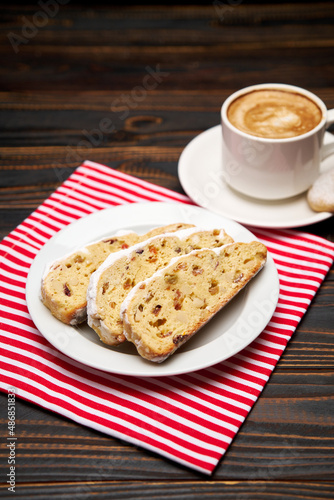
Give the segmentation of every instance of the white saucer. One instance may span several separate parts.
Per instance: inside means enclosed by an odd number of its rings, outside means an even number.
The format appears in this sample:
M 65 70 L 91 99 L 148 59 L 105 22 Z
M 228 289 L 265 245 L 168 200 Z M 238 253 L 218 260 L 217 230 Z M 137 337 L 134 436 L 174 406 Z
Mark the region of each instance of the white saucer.
M 186 147 L 179 158 L 178 173 L 181 184 L 187 195 L 199 205 L 218 214 L 232 219 L 244 224 L 258 227 L 289 228 L 312 224 L 329 218 L 333 214 L 326 212 L 316 213 L 308 205 L 305 193 L 285 200 L 273 201 L 259 200 L 245 196 L 233 190 L 225 183 L 222 173 L 222 141 L 221 126 L 217 125 L 195 137 Z M 331 155 L 321 163 L 321 173 L 334 167 L 334 155 Z M 334 142 L 334 136 L 326 131 L 325 138 L 325 143 Z

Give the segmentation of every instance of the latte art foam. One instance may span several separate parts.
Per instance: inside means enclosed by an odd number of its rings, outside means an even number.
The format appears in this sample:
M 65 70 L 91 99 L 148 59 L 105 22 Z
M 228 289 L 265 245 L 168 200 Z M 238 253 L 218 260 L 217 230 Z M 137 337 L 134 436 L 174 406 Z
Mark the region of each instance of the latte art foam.
M 306 133 L 314 128 L 319 124 L 323 117 L 322 112 L 318 106 L 312 100 L 301 94 L 273 89 L 266 89 L 253 91 L 241 96 L 232 102 L 227 111 L 227 116 L 232 125 L 245 133 L 265 138 L 278 139 L 295 137 Z

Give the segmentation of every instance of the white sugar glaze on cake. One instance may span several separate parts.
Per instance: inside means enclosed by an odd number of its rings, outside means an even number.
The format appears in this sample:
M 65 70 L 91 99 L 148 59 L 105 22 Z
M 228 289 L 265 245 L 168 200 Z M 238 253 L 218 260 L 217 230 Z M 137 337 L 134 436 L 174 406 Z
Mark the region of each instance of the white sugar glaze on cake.
M 96 332 L 104 343 L 111 345 L 116 345 L 124 341 L 123 326 L 120 316 L 120 307 L 127 294 L 136 283 L 151 275 L 158 269 L 167 266 L 171 259 L 177 255 L 183 255 L 197 248 L 221 246 L 234 240 L 226 234 L 224 230 L 219 229 L 205 230 L 197 227 L 158 236 L 151 238 L 128 249 L 110 255 L 95 273 L 91 277 L 87 294 L 87 312 L 88 323 Z
M 163 361 L 172 354 L 204 325 L 238 293 L 265 265 L 267 253 L 266 247 L 258 241 L 249 243 L 233 243 L 220 248 L 196 250 L 184 256 L 174 258 L 167 267 L 159 270 L 150 277 L 137 284 L 131 291 L 121 306 L 121 316 L 123 320 L 125 337 L 135 345 L 139 354 L 144 358 L 158 363 Z

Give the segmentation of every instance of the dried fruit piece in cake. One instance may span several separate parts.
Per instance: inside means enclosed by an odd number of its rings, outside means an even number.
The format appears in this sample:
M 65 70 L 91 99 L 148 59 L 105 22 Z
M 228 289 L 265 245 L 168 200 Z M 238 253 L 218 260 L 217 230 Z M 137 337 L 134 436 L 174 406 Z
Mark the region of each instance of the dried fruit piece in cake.
M 207 230 L 202 230 L 198 228 L 192 228 L 173 233 L 157 236 L 135 245 L 129 249 L 109 256 L 99 269 L 92 275 L 88 289 L 87 298 L 88 324 L 96 331 L 103 342 L 110 345 L 117 345 L 125 340 L 123 333 L 123 325 L 120 315 L 120 307 L 129 292 L 137 283 L 150 276 L 156 271 L 168 265 L 172 258 L 189 253 L 195 249 L 219 247 L 233 241 L 231 237 L 226 234 L 224 230 L 217 229 Z
M 235 243 L 216 249 L 207 249 L 194 251 L 185 256 L 174 259 L 167 267 L 157 272 L 151 277 L 136 285 L 128 295 L 121 307 L 121 316 L 123 320 L 125 337 L 134 344 L 142 357 L 155 362 L 162 362 L 190 338 L 238 293 L 263 267 L 266 261 L 267 249 L 262 243 L 256 241 L 249 243 Z
M 189 227 L 193 227 L 193 225 L 180 223 L 176 223 L 156 228 L 143 235 L 139 235 L 134 232 L 124 232 L 102 239 L 63 257 L 53 262 L 46 270 L 42 279 L 41 290 L 41 299 L 45 306 L 50 309 L 53 315 L 65 324 L 76 325 L 86 320 L 86 307 L 87 303 L 86 298 L 89 281 L 92 274 L 104 261 L 110 254 L 129 247 L 150 237 L 167 232 L 172 232 Z

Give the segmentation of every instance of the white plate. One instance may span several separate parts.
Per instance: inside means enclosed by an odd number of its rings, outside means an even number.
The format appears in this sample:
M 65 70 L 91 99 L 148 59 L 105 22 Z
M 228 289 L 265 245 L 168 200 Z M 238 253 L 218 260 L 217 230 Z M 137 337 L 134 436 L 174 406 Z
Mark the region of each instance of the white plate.
M 217 125 L 195 137 L 186 147 L 179 158 L 178 173 L 181 184 L 187 195 L 199 205 L 226 217 L 231 218 L 243 224 L 259 227 L 284 228 L 303 226 L 324 220 L 332 216 L 327 212 L 316 213 L 308 205 L 305 193 L 286 200 L 274 201 L 263 201 L 245 196 L 232 189 L 225 183 L 222 173 L 222 139 L 221 126 Z M 334 154 L 321 163 L 321 172 L 334 167 Z M 326 131 L 325 138 L 325 144 L 334 140 L 334 136 Z
M 138 355 L 134 346 L 127 342 L 118 347 L 109 347 L 101 342 L 95 332 L 85 324 L 75 327 L 65 325 L 51 315 L 49 311 L 40 300 L 40 286 L 44 268 L 49 262 L 93 241 L 113 234 L 121 229 L 133 230 L 139 233 L 146 232 L 154 227 L 175 222 L 185 222 L 208 228 L 224 228 L 235 240 L 247 242 L 256 239 L 252 233 L 237 223 L 201 208 L 177 203 L 149 203 L 145 202 L 114 207 L 97 212 L 69 225 L 54 236 L 40 251 L 33 262 L 28 277 L 26 291 L 28 308 L 35 325 L 50 343 L 66 355 L 86 365 L 108 372 L 136 376 L 165 376 L 189 372 L 213 365 L 231 356 L 246 346 L 259 335 L 269 321 L 277 304 L 279 288 L 277 271 L 270 254 L 265 267 L 237 296 L 200 331 L 165 362 L 157 364 L 145 360 Z

